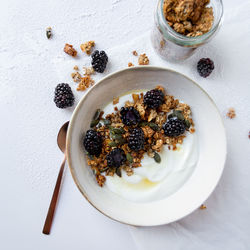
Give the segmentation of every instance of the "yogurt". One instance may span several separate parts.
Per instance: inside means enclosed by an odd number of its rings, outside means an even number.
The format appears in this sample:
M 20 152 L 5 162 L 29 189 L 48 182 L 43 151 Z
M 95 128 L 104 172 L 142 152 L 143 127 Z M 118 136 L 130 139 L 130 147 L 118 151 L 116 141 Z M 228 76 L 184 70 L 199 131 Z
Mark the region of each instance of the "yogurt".
M 177 151 L 169 150 L 167 145 L 164 145 L 162 150 L 159 154 L 161 158 L 161 163 L 156 163 L 154 159 L 150 157 L 145 153 L 141 163 L 142 166 L 137 168 L 133 168 L 134 172 L 133 176 L 128 176 L 124 170 L 122 170 L 122 176 L 118 177 L 117 175 L 111 176 L 106 176 L 106 183 L 105 187 L 114 193 L 127 200 L 139 202 L 149 202 L 162 199 L 170 195 L 179 189 L 189 177 L 193 171 L 198 161 L 198 148 L 196 134 L 187 133 L 186 137 L 181 145 L 177 145 Z M 119 109 L 124 106 L 126 101 L 132 101 L 132 97 L 130 93 L 120 97 L 119 103 L 116 105 Z M 114 105 L 111 103 L 104 108 L 104 115 L 114 112 Z

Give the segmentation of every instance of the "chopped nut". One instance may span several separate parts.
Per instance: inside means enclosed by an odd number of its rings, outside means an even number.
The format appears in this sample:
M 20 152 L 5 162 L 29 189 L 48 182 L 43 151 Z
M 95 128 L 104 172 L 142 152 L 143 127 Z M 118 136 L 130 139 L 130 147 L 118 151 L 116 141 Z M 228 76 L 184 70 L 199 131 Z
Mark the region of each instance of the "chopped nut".
M 130 62 L 128 63 L 128 67 L 130 67 L 134 66 L 134 64 Z
M 157 114 L 156 110 L 151 109 L 150 112 L 148 119 L 148 122 L 152 121 L 155 117 L 156 119 Z
M 142 129 L 144 133 L 145 138 L 150 138 L 154 135 L 155 131 L 148 126 L 144 126 L 146 127 L 142 127 Z
M 227 114 L 227 116 L 231 119 L 235 118 L 236 115 L 235 110 L 234 108 L 230 108 Z
M 66 43 L 64 48 L 64 52 L 73 57 L 76 57 L 77 56 L 77 52 L 73 47 L 72 45 Z
M 86 43 L 80 45 L 81 50 L 87 54 L 88 55 L 90 55 L 92 51 L 92 49 L 95 45 L 95 42 L 93 41 L 89 41 L 85 42 Z
M 136 52 L 135 50 L 131 53 L 135 56 L 138 56 L 137 50 Z
M 138 59 L 138 64 L 141 65 L 148 65 L 149 64 L 149 60 L 145 53 L 143 54 L 141 54 Z
M 200 207 L 201 210 L 203 210 L 207 208 L 203 203 Z
M 119 103 L 119 97 L 115 97 L 117 98 L 113 98 L 113 105 L 115 105 L 115 104 Z
M 135 104 L 139 99 L 139 95 L 137 94 L 132 94 L 132 97 Z

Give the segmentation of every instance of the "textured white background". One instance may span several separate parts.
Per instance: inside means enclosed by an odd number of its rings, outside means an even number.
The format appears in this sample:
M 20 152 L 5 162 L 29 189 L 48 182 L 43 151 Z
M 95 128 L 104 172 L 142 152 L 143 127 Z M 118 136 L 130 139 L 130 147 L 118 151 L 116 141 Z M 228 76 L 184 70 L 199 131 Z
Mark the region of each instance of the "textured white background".
M 250 190 L 249 157 L 250 153 L 247 135 L 250 122 L 249 50 L 250 40 L 249 0 L 238 2 L 231 0 L 225 1 L 226 16 L 224 25 L 216 40 L 191 59 L 179 65 L 173 65 L 160 61 L 151 49 L 147 33 L 153 24 L 153 11 L 157 0 L 91 0 L 71 0 L 35 1 L 1 0 L 0 17 L 0 110 L 1 114 L 0 137 L 1 174 L 0 179 L 0 249 L 106 249 L 113 250 L 156 249 L 242 249 L 250 249 L 249 236 L 250 206 L 248 197 Z M 100 214 L 85 201 L 75 186 L 68 170 L 66 170 L 63 186 L 54 222 L 50 236 L 44 236 L 41 232 L 60 164 L 63 157 L 56 145 L 56 138 L 59 127 L 71 116 L 73 109 L 63 110 L 57 109 L 52 101 L 54 88 L 60 81 L 69 82 L 71 69 L 76 64 L 80 66 L 89 65 L 89 58 L 82 55 L 76 59 L 71 59 L 62 52 L 65 42 L 72 44 L 79 50 L 79 43 L 92 39 L 97 42 L 97 48 L 107 50 L 110 60 L 108 72 L 125 67 L 129 61 L 136 60 L 128 53 L 136 48 L 140 52 L 148 52 L 152 65 L 164 65 L 187 74 L 201 84 L 217 102 L 222 114 L 231 106 L 236 107 L 237 117 L 234 121 L 225 120 L 228 135 L 229 153 L 225 172 L 219 186 L 207 204 L 209 209 L 202 211 L 197 211 L 183 220 L 170 226 L 147 229 L 134 229 L 114 222 Z M 209 56 L 216 60 L 216 70 L 208 81 L 201 79 L 195 74 L 194 66 L 199 56 Z M 45 28 L 52 25 L 54 37 L 50 40 L 46 39 Z M 84 93 L 75 93 L 78 100 Z M 76 85 L 70 81 L 71 85 L 74 90 Z M 233 15 L 234 8 L 239 10 Z

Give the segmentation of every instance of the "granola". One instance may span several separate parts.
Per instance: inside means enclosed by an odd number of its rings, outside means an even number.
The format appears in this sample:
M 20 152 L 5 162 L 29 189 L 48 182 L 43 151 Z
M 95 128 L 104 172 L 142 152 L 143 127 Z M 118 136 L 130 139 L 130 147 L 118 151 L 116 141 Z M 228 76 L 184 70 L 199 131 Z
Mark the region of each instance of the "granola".
M 236 117 L 236 113 L 234 108 L 229 108 L 228 112 L 227 113 L 227 117 L 231 119 L 232 119 Z
M 202 35 L 208 32 L 212 27 L 214 19 L 212 7 L 207 7 L 211 0 L 165 0 L 163 5 L 163 9 L 164 15 L 170 26 L 177 32 L 181 34 L 185 35 L 189 37 L 194 37 Z
M 192 133 L 195 132 L 194 123 L 191 117 L 191 110 L 188 104 L 182 103 L 177 99 L 170 95 L 166 94 L 164 88 L 158 85 L 155 89 L 156 89 L 162 92 L 163 103 L 156 109 L 148 108 L 144 101 L 145 101 L 145 97 L 144 93 L 133 93 L 132 96 L 133 102 L 127 101 L 126 100 L 124 108 L 119 109 L 115 106 L 114 108 L 115 112 L 103 116 L 104 113 L 99 108 L 96 112 L 90 126 L 93 130 L 88 130 L 87 133 L 93 134 L 100 138 L 102 142 L 101 145 L 97 145 L 95 149 L 101 146 L 100 152 L 91 155 L 84 144 L 88 157 L 87 163 L 91 168 L 96 176 L 97 183 L 102 187 L 105 182 L 105 176 L 114 176 L 115 174 L 121 177 L 121 171 L 124 170 L 128 176 L 133 175 L 133 168 L 141 167 L 141 161 L 144 157 L 145 153 L 155 160 L 155 162 L 160 163 L 161 161 L 160 153 L 165 145 L 170 150 L 177 150 L 179 144 L 182 144 L 188 132 Z M 168 119 L 172 119 L 182 121 L 184 128 L 183 132 L 177 136 L 166 136 L 163 124 L 164 125 Z M 131 138 L 131 131 L 136 129 L 142 130 L 143 140 L 142 147 L 137 150 L 133 149 L 128 142 Z M 131 108 L 128 110 L 133 110 L 140 118 L 136 124 L 129 125 L 124 121 L 123 113 L 125 108 Z M 121 164 L 118 166 L 110 165 L 110 153 L 116 150 L 123 153 L 117 158 L 121 157 Z M 119 98 L 115 97 L 113 99 L 113 106 L 119 102 Z
M 87 54 L 88 55 L 90 55 L 92 51 L 92 49 L 95 45 L 95 42 L 93 41 L 89 41 L 85 42 L 86 43 L 80 45 L 81 50 Z
M 64 52 L 69 55 L 73 57 L 76 57 L 77 55 L 77 51 L 72 47 L 74 46 L 66 43 L 64 48 Z
M 145 53 L 143 54 L 141 54 L 138 59 L 138 64 L 141 65 L 148 65 L 149 64 L 149 60 Z

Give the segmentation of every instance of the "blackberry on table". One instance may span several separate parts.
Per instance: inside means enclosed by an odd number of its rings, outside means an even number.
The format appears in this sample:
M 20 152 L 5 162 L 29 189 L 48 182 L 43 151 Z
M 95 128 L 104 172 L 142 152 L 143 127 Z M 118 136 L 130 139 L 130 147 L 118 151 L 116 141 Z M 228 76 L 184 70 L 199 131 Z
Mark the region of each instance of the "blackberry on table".
M 57 107 L 60 108 L 65 108 L 73 106 L 74 102 L 75 99 L 72 91 L 70 86 L 66 83 L 61 83 L 56 86 L 54 94 L 54 101 Z
M 197 64 L 197 70 L 200 76 L 204 77 L 205 78 L 209 76 L 212 72 L 214 69 L 214 62 L 209 58 L 202 58 L 202 60 L 201 58 Z
M 98 157 L 102 151 L 102 141 L 103 143 L 102 136 L 96 131 L 91 129 L 87 131 L 85 136 L 84 141 L 83 143 L 86 150 L 90 155 L 94 155 Z
M 91 63 L 94 70 L 99 73 L 103 73 L 106 67 L 108 61 L 108 57 L 106 53 L 104 51 L 100 51 L 100 52 L 97 50 L 95 50 L 91 56 L 92 57 L 92 61 Z
M 163 125 L 164 134 L 167 136 L 172 137 L 178 136 L 184 134 L 186 127 L 184 121 L 179 119 L 175 117 L 170 119 Z
M 144 137 L 144 133 L 142 129 L 140 128 L 134 128 L 131 132 L 128 139 L 128 146 L 131 150 L 138 151 L 144 148 L 144 141 L 145 141 Z
M 146 92 L 146 94 L 144 96 L 144 104 L 148 106 L 147 107 L 154 109 L 158 108 L 159 106 L 163 104 L 164 100 L 164 94 L 161 90 L 157 89 L 153 89 L 151 90 Z
M 121 116 L 121 119 L 123 123 L 124 124 L 128 126 L 136 125 L 136 124 L 140 122 L 141 118 L 139 112 L 133 107 L 125 107 L 127 108 L 122 107 L 120 112 Z
M 118 148 L 116 148 L 112 150 L 106 157 L 107 163 L 109 167 L 115 167 L 117 168 L 124 164 L 126 161 L 126 157 L 125 153 L 122 149 Z

